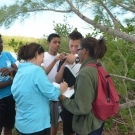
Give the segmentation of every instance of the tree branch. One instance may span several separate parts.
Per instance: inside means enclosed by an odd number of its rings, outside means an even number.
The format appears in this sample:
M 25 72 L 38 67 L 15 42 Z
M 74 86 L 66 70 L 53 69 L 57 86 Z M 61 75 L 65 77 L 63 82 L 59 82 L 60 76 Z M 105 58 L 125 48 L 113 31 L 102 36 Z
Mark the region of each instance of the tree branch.
M 103 2 L 104 1 L 100 1 L 100 3 L 104 8 L 107 12 L 112 20 L 114 24 L 116 29 L 118 29 L 118 25 L 120 25 L 124 28 L 123 26 L 113 15 Z
M 70 1 L 71 0 L 66 0 L 67 2 L 70 6 L 72 11 L 77 15 L 83 20 L 88 23 L 101 30 L 108 33 L 109 34 L 110 34 L 119 38 L 121 38 L 130 42 L 131 42 L 135 43 L 135 35 L 130 35 L 124 32 L 118 31 L 120 30 L 115 30 L 111 28 L 106 27 L 98 23 L 93 20 L 90 19 L 85 16 L 80 12 L 78 12 L 80 11 L 76 9 Z
M 131 101 L 121 104 L 120 105 L 120 111 L 122 109 L 126 109 L 132 107 L 134 107 L 135 105 L 135 100 L 131 100 Z
M 69 13 L 73 10 L 69 9 L 71 10 L 58 10 L 52 9 L 46 8 L 48 9 L 40 8 L 42 9 L 38 8 L 40 9 L 27 10 L 27 12 L 31 12 L 40 11 L 51 11 L 64 13 Z M 19 12 L 22 13 L 24 12 Z
M 135 13 L 135 10 L 131 8 L 119 3 L 117 0 L 113 0 L 116 4 L 125 9 L 134 13 Z
M 111 76 L 119 78 L 125 80 L 133 82 L 135 82 L 135 79 L 133 79 L 123 76 L 116 75 L 114 74 L 110 74 Z

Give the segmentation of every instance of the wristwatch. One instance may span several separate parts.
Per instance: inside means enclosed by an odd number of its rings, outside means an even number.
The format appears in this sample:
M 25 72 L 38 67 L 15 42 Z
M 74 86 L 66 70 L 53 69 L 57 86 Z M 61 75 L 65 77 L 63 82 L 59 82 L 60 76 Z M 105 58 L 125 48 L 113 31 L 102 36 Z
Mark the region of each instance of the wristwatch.
M 76 64 L 79 63 L 80 60 L 78 56 L 77 58 L 76 56 L 75 61 Z

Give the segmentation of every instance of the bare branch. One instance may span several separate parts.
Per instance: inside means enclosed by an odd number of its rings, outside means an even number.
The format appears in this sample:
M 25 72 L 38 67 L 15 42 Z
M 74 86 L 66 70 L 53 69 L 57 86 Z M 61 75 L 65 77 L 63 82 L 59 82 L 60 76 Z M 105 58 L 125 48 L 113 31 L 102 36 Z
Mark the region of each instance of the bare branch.
M 132 100 L 130 101 L 120 105 L 120 111 L 122 109 L 126 109 L 132 107 L 134 107 L 135 105 L 135 100 Z
M 135 13 L 135 10 L 122 4 L 120 4 L 117 0 L 113 0 L 116 4 L 127 10 Z
M 29 10 L 26 12 L 30 12 L 41 11 L 51 11 L 64 13 L 69 13 L 73 10 L 69 9 L 71 10 L 58 10 L 46 8 L 47 9 L 42 8 L 40 9 Z M 20 13 L 21 13 L 21 12 L 20 11 Z
M 114 74 L 110 74 L 111 76 L 119 78 L 125 80 L 133 82 L 135 82 L 135 79 L 133 79 L 123 76 L 116 75 Z
M 101 4 L 107 12 L 111 18 L 114 24 L 116 29 L 118 29 L 118 25 L 120 24 L 123 28 L 123 26 L 113 15 L 103 2 L 104 1 L 100 1 Z
M 73 12 L 77 15 L 79 16 L 77 17 L 79 17 L 86 22 L 103 31 L 108 33 L 109 34 L 110 34 L 119 38 L 121 38 L 130 42 L 131 42 L 135 43 L 135 35 L 130 35 L 124 32 L 118 31 L 120 30 L 115 30 L 111 28 L 106 27 L 98 23 L 93 20 L 92 20 L 85 16 L 80 12 L 78 12 L 80 11 L 76 9 L 70 1 L 71 0 L 66 0 L 67 2 L 70 6 Z

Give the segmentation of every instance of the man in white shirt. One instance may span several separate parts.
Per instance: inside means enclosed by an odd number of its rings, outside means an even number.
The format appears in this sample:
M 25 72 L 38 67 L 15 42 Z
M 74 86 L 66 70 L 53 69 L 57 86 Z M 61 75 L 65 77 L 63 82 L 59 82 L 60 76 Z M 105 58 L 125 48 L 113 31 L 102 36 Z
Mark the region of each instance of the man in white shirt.
M 60 36 L 57 34 L 53 33 L 49 35 L 47 41 L 47 45 L 48 43 L 49 48 L 48 52 L 45 52 L 44 55 L 44 60 L 42 66 L 44 66 L 45 70 L 48 75 L 48 78 L 52 83 L 57 81 L 55 81 L 55 76 L 56 76 L 59 63 L 58 59 L 59 55 L 58 53 L 57 53 L 60 47 Z M 60 119 L 58 110 L 59 102 L 57 101 L 51 101 L 51 106 L 50 104 L 51 110 L 51 126 L 52 124 L 51 131 L 51 135 L 56 135 L 58 127 L 58 122 L 62 120 Z M 52 69 L 47 67 L 51 65 L 52 64 L 54 65 Z

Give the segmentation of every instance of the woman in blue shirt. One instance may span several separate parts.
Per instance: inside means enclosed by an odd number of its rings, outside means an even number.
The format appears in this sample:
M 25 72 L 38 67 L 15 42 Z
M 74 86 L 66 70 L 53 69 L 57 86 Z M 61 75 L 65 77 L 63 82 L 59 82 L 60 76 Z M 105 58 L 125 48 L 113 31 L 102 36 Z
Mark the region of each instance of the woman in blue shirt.
M 42 46 L 38 44 L 34 43 L 30 43 L 30 44 L 22 46 L 21 47 L 18 53 L 18 61 L 23 60 L 27 61 L 19 65 L 17 74 L 15 76 L 11 90 L 14 98 L 16 102 L 17 109 L 15 126 L 18 131 L 22 134 L 43 135 L 41 134 L 48 135 L 50 134 L 50 111 L 49 100 L 52 100 L 57 101 L 60 94 L 63 91 L 67 88 L 67 84 L 65 83 L 64 83 L 60 85 L 60 89 L 55 87 L 48 79 L 48 78 L 46 74 L 40 65 L 43 61 L 44 54 L 44 50 Z

